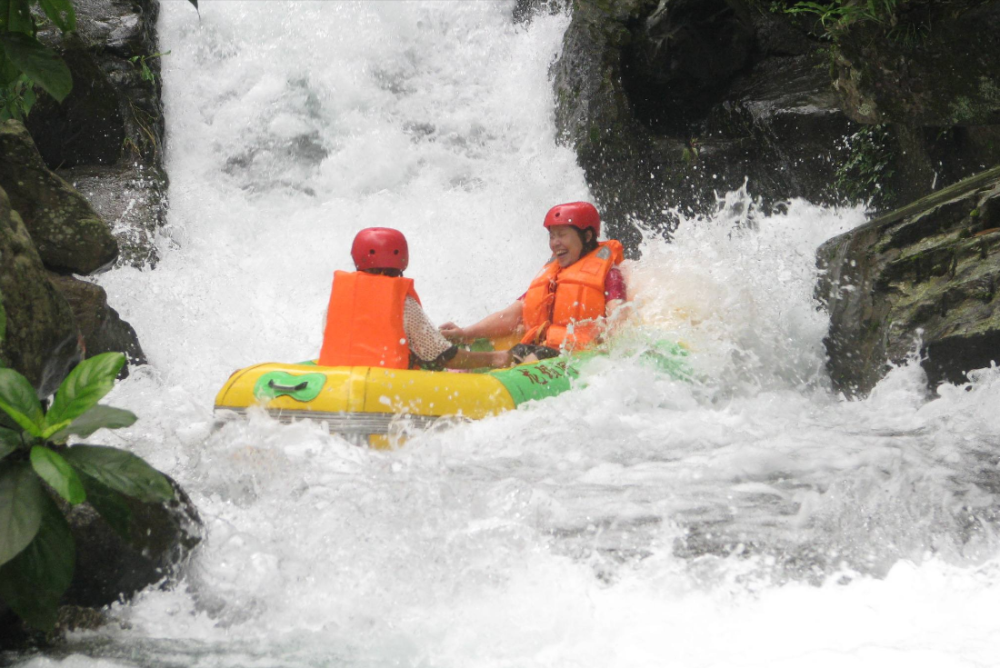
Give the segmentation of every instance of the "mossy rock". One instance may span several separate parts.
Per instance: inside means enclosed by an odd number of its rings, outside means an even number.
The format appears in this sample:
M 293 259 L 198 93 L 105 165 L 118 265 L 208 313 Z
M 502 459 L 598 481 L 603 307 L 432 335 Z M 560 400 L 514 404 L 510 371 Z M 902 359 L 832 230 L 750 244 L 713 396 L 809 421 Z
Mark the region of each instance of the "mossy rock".
M 19 215 L 11 209 L 6 193 L 0 188 L 0 287 L 6 319 L 5 337 L 0 348 L 0 362 L 24 375 L 38 390 L 39 396 L 47 396 L 54 391 L 73 365 L 81 359 L 81 352 L 78 345 L 78 335 L 71 309 L 66 301 L 50 282 L 41 260 Z
M 20 213 L 42 260 L 49 269 L 62 273 L 90 274 L 112 264 L 118 256 L 118 245 L 108 226 L 78 192 L 46 167 L 25 127 L 17 121 L 10 120 L 0 125 L 0 185 L 7 193 L 12 207 Z
M 852 395 L 866 395 L 884 375 L 891 364 L 901 364 L 918 349 L 931 388 L 942 382 L 965 382 L 967 372 L 1000 360 L 1000 313 L 1000 168 L 994 168 L 935 193 L 827 242 L 818 250 L 818 262 L 824 272 L 816 294 L 830 312 L 831 324 L 826 343 L 829 372 L 836 388 Z

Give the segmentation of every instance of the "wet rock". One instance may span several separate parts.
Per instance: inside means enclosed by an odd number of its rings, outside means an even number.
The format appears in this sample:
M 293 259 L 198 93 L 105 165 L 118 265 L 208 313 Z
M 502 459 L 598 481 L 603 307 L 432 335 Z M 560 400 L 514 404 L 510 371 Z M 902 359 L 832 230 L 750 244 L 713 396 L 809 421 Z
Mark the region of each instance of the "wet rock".
M 100 214 L 113 223 L 114 233 L 124 250 L 117 262 L 139 267 L 156 262 L 154 232 L 163 224 L 167 177 L 161 166 L 164 125 L 160 91 L 160 59 L 169 56 L 159 55 L 155 29 L 159 6 L 156 0 L 80 0 L 74 3 L 77 15 L 77 33 L 64 36 L 51 26 L 40 31 L 39 40 L 63 55 L 73 71 L 75 89 L 61 105 L 43 94 L 26 122 L 48 165 L 70 181 L 79 182 Z
M 165 504 L 153 504 L 127 499 L 131 515 L 129 530 L 131 541 L 124 541 L 87 502 L 74 507 L 67 513 L 77 552 L 77 564 L 73 582 L 64 596 L 63 604 L 99 608 L 121 599 L 127 599 L 148 586 L 169 581 L 176 576 L 202 538 L 203 525 L 195 507 L 188 496 L 174 481 L 170 479 L 175 491 L 175 499 Z
M 107 225 L 81 196 L 64 181 L 46 167 L 24 126 L 16 121 L 10 120 L 0 125 L 0 184 L 7 192 L 12 207 L 20 213 L 42 260 L 47 267 L 55 271 L 67 273 L 90 274 L 114 262 L 118 254 L 118 246 Z
M 749 177 L 749 191 L 767 207 L 795 196 L 830 203 L 838 197 L 830 188 L 841 157 L 837 148 L 854 127 L 841 110 L 816 40 L 804 29 L 795 28 L 782 16 L 753 11 L 736 0 L 579 0 L 564 39 L 563 52 L 552 68 L 557 99 L 556 122 L 562 137 L 576 149 L 590 188 L 609 223 L 609 233 L 633 247 L 640 237 L 631 224 L 635 218 L 655 227 L 670 229 L 678 209 L 690 215 L 713 211 L 718 195 L 740 188 Z
M 52 394 L 73 365 L 81 359 L 78 336 L 71 309 L 66 301 L 50 282 L 41 260 L 18 213 L 12 210 L 5 192 L 0 188 L 0 291 L 6 318 L 6 336 L 0 344 L 0 362 L 25 376 L 42 397 Z
M 134 329 L 126 322 L 122 320 L 117 312 L 108 305 L 106 291 L 101 287 L 70 276 L 62 276 L 49 273 L 49 279 L 67 302 L 72 310 L 82 343 L 85 357 L 90 357 L 107 352 L 124 352 L 130 365 L 145 364 L 146 360 Z M 127 365 L 123 370 L 123 377 L 127 375 Z
M 156 166 L 147 166 L 140 162 L 132 165 L 100 166 L 80 166 L 70 169 L 60 170 L 56 172 L 85 197 L 101 218 L 108 222 L 119 247 L 118 265 L 155 268 L 159 258 L 156 246 L 156 233 L 165 221 L 167 208 L 166 193 L 166 176 Z
M 83 164 L 115 164 L 122 156 L 126 134 L 117 91 L 84 41 L 77 34 L 70 33 L 61 41 L 59 53 L 70 69 L 73 79 L 72 92 L 60 103 L 43 93 L 25 122 L 45 163 L 54 169 Z
M 941 382 L 964 382 L 966 371 L 989 366 L 992 361 L 1000 360 L 1000 309 L 996 298 L 1000 281 L 1000 168 L 994 168 L 926 197 L 830 241 L 819 250 L 819 263 L 826 273 L 816 292 L 831 313 L 831 326 L 826 342 L 831 378 L 837 388 L 851 395 L 866 395 L 884 375 L 890 363 L 900 364 L 918 347 L 931 387 Z

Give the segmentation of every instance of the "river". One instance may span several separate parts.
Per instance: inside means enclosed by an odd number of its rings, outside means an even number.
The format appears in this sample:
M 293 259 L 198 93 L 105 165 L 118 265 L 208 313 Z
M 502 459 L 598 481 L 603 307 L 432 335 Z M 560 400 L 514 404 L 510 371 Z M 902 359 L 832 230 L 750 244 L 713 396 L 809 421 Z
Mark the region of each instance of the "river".
M 349 267 L 349 243 L 360 227 L 397 226 L 410 240 L 410 269 L 431 319 L 469 323 L 519 296 L 549 252 L 541 218 L 552 204 L 590 197 L 573 152 L 557 142 L 548 69 L 558 54 L 568 17 L 542 15 L 526 26 L 511 22 L 512 2 L 203 2 L 200 18 L 186 2 L 163 2 L 160 22 L 171 208 L 156 270 L 118 269 L 99 277 L 113 305 L 135 326 L 149 359 L 107 399 L 141 416 L 134 428 L 102 436 L 107 444 L 130 448 L 181 482 L 202 512 L 207 534 L 180 581 L 111 608 L 116 622 L 97 631 L 74 633 L 58 652 L 15 659 L 24 668 L 234 667 L 606 668 L 1000 666 L 1000 562 L 997 558 L 1000 370 L 980 370 L 971 383 L 927 392 L 916 362 L 893 369 L 865 401 L 850 401 L 832 391 L 823 366 L 827 317 L 813 299 L 816 247 L 865 220 L 861 209 L 829 209 L 796 200 L 773 217 L 756 214 L 746 191 L 723 195 L 717 216 L 682 222 L 671 244 L 647 232 L 640 259 L 623 267 L 637 308 L 622 345 L 586 368 L 577 390 L 492 419 L 412 434 L 404 447 L 388 452 L 358 448 L 312 424 L 281 425 L 263 417 L 214 429 L 211 408 L 215 392 L 233 370 L 261 361 L 311 359 L 319 348 L 332 271 Z M 631 352 L 636 341 L 683 340 L 697 379 L 675 381 L 641 364 Z

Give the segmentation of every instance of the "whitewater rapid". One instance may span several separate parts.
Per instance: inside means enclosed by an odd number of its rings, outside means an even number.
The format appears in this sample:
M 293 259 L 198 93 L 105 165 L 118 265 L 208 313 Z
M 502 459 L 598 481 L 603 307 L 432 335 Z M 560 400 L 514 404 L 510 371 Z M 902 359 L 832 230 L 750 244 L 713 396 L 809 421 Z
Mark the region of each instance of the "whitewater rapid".
M 647 232 L 641 259 L 624 267 L 637 310 L 621 345 L 586 369 L 579 389 L 496 418 L 411 435 L 405 447 L 389 453 L 358 448 L 310 423 L 280 425 L 262 416 L 215 430 L 211 410 L 214 394 L 233 370 L 261 361 L 310 359 L 318 351 L 332 271 L 349 267 L 349 243 L 359 228 L 397 226 L 411 242 L 410 269 L 432 320 L 468 323 L 516 299 L 548 254 L 541 218 L 551 205 L 590 196 L 574 155 L 556 136 L 548 68 L 558 55 L 568 16 L 541 14 L 528 26 L 511 23 L 512 2 L 203 2 L 200 18 L 187 2 L 163 2 L 160 21 L 171 207 L 156 269 L 119 268 L 100 277 L 112 305 L 136 328 L 151 364 L 135 370 L 107 399 L 141 416 L 134 428 L 100 436 L 109 444 L 130 448 L 180 481 L 199 507 L 207 533 L 180 582 L 111 608 L 116 624 L 75 635 L 58 654 L 14 658 L 30 668 L 148 666 L 554 667 L 853 666 L 1000 666 L 1000 567 L 997 532 L 1000 370 L 981 370 L 967 386 L 944 386 L 929 395 L 916 362 L 894 369 L 866 401 L 848 401 L 831 390 L 824 369 L 826 315 L 813 298 L 816 247 L 865 220 L 860 209 L 824 209 L 798 200 L 773 217 L 755 213 L 747 192 L 722 194 L 717 216 L 683 221 L 671 244 Z M 631 356 L 637 341 L 683 340 L 698 378 L 689 384 L 659 374 Z

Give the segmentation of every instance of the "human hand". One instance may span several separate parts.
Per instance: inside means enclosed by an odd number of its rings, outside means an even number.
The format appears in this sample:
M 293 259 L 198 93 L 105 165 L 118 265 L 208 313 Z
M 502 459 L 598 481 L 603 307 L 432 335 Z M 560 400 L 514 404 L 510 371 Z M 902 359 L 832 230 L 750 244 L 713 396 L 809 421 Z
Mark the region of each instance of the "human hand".
M 448 322 L 439 326 L 440 333 L 449 341 L 462 341 L 464 338 L 464 330 L 453 322 Z

